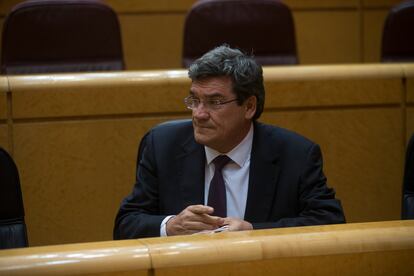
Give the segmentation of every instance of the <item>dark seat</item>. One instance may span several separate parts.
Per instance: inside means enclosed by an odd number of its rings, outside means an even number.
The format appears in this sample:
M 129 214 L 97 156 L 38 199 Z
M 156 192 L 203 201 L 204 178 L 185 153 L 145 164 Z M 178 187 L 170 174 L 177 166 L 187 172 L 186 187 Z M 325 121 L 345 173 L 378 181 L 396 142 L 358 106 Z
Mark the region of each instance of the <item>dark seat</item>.
M 290 9 L 284 4 L 277 0 L 199 0 L 192 7 L 186 17 L 184 29 L 183 56 L 183 66 L 188 67 L 196 59 L 200 57 L 205 53 L 210 50 L 225 43 L 233 47 L 239 48 L 245 52 L 254 55 L 257 62 L 263 65 L 272 65 L 295 64 L 299 63 L 297 55 L 295 32 L 293 18 Z
M 28 246 L 27 233 L 24 218 L 24 210 L 19 178 L 18 170 L 13 160 L 7 152 L 2 148 L 0 148 L 0 249 L 23 247 Z
M 410 139 L 407 147 L 406 156 L 404 175 L 403 185 L 402 212 L 402 219 L 414 219 L 414 133 Z
M 35 0 L 26 1 L 15 6 L 7 16 L 4 22 L 2 35 L 1 74 L 22 74 L 64 72 L 105 71 L 112 70 L 124 70 L 124 65 L 120 30 L 117 16 L 109 6 L 97 0 Z
M 414 61 L 414 1 L 405 1 L 392 8 L 389 13 L 384 24 L 382 40 L 382 45 L 381 62 L 410 62 Z

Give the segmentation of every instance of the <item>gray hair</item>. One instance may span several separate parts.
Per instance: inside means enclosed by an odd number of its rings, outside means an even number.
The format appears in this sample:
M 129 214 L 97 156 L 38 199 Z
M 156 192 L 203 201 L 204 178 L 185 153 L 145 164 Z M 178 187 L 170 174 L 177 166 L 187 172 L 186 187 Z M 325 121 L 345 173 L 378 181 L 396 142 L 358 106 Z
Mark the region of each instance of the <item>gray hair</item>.
M 254 121 L 259 118 L 264 108 L 265 92 L 263 81 L 263 76 L 262 67 L 256 63 L 253 57 L 242 53 L 240 50 L 231 48 L 226 45 L 222 45 L 208 52 L 194 62 L 189 68 L 188 75 L 193 82 L 202 79 L 211 77 L 228 76 L 232 79 L 233 89 L 238 99 L 237 103 L 240 105 L 247 99 L 252 96 L 255 96 L 257 100 L 256 112 L 253 118 Z

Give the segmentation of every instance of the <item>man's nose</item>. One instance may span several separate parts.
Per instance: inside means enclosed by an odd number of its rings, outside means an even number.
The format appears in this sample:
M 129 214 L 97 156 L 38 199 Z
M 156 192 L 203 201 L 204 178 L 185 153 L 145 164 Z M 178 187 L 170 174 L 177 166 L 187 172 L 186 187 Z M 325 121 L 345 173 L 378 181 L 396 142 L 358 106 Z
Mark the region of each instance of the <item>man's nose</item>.
M 193 116 L 197 118 L 198 119 L 208 119 L 209 117 L 209 111 L 204 104 L 205 103 L 200 102 L 200 104 L 195 108 L 193 108 Z

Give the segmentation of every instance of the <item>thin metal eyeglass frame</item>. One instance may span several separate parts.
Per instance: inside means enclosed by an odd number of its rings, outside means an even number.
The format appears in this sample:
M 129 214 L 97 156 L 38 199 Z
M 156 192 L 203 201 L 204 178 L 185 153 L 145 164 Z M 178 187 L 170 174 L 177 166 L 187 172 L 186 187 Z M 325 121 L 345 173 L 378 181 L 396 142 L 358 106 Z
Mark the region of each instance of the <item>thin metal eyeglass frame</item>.
M 219 108 L 223 105 L 239 100 L 237 98 L 230 100 L 222 102 L 221 102 L 218 104 L 211 105 L 207 104 L 207 105 L 204 103 L 203 103 L 205 107 L 209 110 L 215 110 Z M 198 105 L 194 107 L 190 107 L 187 102 L 187 100 L 191 99 L 191 96 L 187 96 L 189 97 L 184 98 L 184 102 L 187 108 L 191 110 L 198 108 Z M 206 102 L 204 101 L 198 100 L 200 105 L 201 102 Z

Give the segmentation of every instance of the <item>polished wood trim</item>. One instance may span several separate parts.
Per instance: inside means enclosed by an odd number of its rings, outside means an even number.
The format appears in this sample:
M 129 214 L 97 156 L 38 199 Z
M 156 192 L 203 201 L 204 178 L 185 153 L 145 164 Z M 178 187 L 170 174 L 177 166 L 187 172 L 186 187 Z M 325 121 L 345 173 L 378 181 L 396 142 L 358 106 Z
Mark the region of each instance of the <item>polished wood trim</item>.
M 413 78 L 414 76 L 414 63 L 401 63 L 402 69 L 403 67 L 404 77 L 410 78 Z
M 228 262 L 236 262 L 290 257 L 311 256 L 318 256 L 336 254 L 349 254 L 380 251 L 414 249 L 414 221 L 390 221 L 386 222 L 377 222 L 319 226 L 274 229 L 239 232 L 231 232 L 214 234 L 172 237 L 167 239 L 145 239 L 140 241 L 148 246 L 154 268 L 159 268 L 190 265 L 197 265 Z
M 1 77 L 0 78 L 0 120 L 2 119 L 6 119 L 7 117 L 7 93 L 9 89 L 8 87 L 7 78 Z
M 151 266 L 151 261 L 147 246 L 143 245 L 139 240 L 126 240 L 124 241 L 113 241 L 60 245 L 3 250 L 0 251 L 0 275 L 56 275 L 79 274 L 119 271 L 142 270 L 148 270 Z
M 36 75 L 25 75 L 2 77 L 0 79 L 7 78 L 10 83 L 11 90 L 17 89 L 22 90 L 35 89 L 44 86 L 66 87 L 75 85 L 84 86 L 105 86 L 109 84 L 114 85 L 137 85 L 143 83 L 157 83 L 161 82 L 163 84 L 181 82 L 188 83 L 187 70 L 178 69 L 176 70 L 155 70 L 133 71 L 122 71 L 91 73 L 71 73 Z M 266 66 L 263 68 L 265 81 L 272 80 L 308 80 L 331 79 L 354 79 L 377 78 L 400 78 L 404 72 L 410 73 L 414 72 L 414 63 L 396 63 L 392 64 L 376 63 L 371 64 L 356 64 L 334 65 L 308 65 L 286 66 Z
M 314 80 L 351 80 L 367 79 L 400 78 L 403 74 L 404 70 L 414 70 L 414 64 L 384 64 L 375 63 L 371 64 L 358 64 L 336 65 L 311 65 L 289 66 L 282 66 L 264 67 L 264 76 L 265 82 L 270 81 L 288 81 L 293 80 L 297 81 Z
M 108 72 L 86 73 L 66 73 L 56 74 L 8 76 L 11 88 L 11 90 L 17 89 L 22 90 L 26 90 L 37 89 L 44 86 L 57 87 L 57 88 L 64 87 L 80 86 L 89 87 L 112 85 L 121 85 L 126 86 L 133 85 L 137 85 L 141 83 L 156 83 L 167 84 L 176 80 L 182 81 L 187 79 L 187 70 L 144 70 L 142 71 L 118 71 Z
M 13 119 L 79 116 L 113 115 L 169 113 L 184 115 L 189 114 L 183 104 L 183 99 L 188 93 L 190 82 L 186 70 L 156 70 L 152 71 L 138 71 L 95 73 L 10 76 L 8 80 L 13 98 Z M 398 104 L 401 100 L 400 95 L 393 93 L 398 87 L 405 72 L 414 71 L 414 64 L 370 64 L 366 65 L 339 65 L 264 67 L 264 78 L 267 92 L 274 94 L 267 98 L 266 108 L 314 106 L 337 106 L 353 104 Z M 387 82 L 385 86 L 376 80 Z M 302 84 L 302 90 L 298 90 L 298 84 Z M 342 90 L 332 89 L 339 86 Z M 304 87 L 302 82 L 307 83 Z
M 379 222 L 287 228 L 238 232 L 226 232 L 215 234 L 202 234 L 187 236 L 165 237 L 136 240 L 103 242 L 27 248 L 0 251 L 0 275 L 51 274 L 56 275 L 156 269 L 172 267 L 225 263 L 235 263 L 243 261 L 254 261 L 270 259 L 367 253 L 371 252 L 414 251 L 414 221 L 386 221 Z

